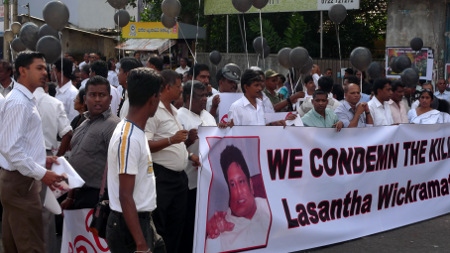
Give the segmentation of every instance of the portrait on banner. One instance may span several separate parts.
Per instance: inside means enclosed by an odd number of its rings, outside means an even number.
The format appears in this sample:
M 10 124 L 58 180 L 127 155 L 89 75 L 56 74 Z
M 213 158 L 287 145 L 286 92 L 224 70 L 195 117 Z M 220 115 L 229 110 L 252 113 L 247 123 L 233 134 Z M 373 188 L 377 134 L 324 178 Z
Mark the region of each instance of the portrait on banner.
M 260 156 L 260 142 L 259 137 L 243 137 L 217 138 L 212 137 L 206 139 L 210 147 L 209 160 L 213 178 L 209 191 L 209 195 L 206 230 L 206 252 L 233 252 L 266 247 L 270 230 L 272 218 L 261 173 Z

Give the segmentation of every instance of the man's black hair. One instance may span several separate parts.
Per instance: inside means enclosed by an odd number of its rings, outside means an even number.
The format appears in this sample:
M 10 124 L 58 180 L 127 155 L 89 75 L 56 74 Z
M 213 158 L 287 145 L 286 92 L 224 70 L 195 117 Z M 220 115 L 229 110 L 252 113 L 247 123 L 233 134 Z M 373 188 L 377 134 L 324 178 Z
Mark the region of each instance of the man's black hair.
M 152 69 L 142 67 L 140 68 L 132 69 L 129 73 L 127 77 L 128 90 L 128 94 L 130 106 L 143 106 L 148 100 L 151 96 L 159 95 L 163 81 L 162 76 L 156 71 Z

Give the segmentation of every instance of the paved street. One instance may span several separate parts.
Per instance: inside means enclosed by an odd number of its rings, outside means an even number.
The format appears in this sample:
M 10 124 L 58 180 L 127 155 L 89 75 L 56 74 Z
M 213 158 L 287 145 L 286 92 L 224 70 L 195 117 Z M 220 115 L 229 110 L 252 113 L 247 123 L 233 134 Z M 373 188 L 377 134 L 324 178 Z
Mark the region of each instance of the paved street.
M 450 230 L 450 213 L 434 219 L 425 221 L 397 229 L 341 243 L 314 249 L 299 251 L 296 253 L 333 253 L 337 252 L 356 253 L 362 252 L 367 253 L 397 253 L 401 252 L 416 253 L 429 253 L 450 252 L 450 242 L 449 238 Z M 2 244 L 0 240 L 0 253 L 3 253 Z

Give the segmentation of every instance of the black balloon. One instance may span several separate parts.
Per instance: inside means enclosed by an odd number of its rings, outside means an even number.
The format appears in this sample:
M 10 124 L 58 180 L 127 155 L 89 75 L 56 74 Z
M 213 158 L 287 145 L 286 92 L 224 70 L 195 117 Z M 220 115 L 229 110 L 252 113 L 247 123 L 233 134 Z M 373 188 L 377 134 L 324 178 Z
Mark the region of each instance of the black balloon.
M 31 22 L 26 22 L 28 23 L 23 24 L 21 28 L 19 33 L 19 37 L 23 43 L 28 49 L 32 50 L 36 50 L 36 44 L 38 40 L 38 35 L 39 27 L 35 24 Z
M 330 20 L 337 24 L 339 24 L 343 21 L 345 20 L 347 13 L 346 7 L 344 5 L 340 4 L 335 4 L 331 6 L 328 12 L 328 17 L 329 15 Z
M 279 64 L 288 69 L 292 68 L 289 60 L 289 55 L 292 49 L 288 47 L 287 47 L 280 49 L 277 56 Z
M 243 13 L 248 11 L 252 6 L 252 1 L 250 0 L 232 0 L 232 3 L 236 10 Z
M 396 70 L 395 72 L 399 73 L 406 69 L 411 67 L 411 61 L 409 57 L 405 55 L 401 55 L 397 57 L 396 57 L 394 61 L 394 63 Z
M 292 49 L 289 54 L 289 61 L 291 66 L 298 69 L 302 68 L 308 60 L 309 54 L 309 52 L 303 47 L 297 47 L 293 49 Z
M 354 49 L 353 49 L 350 55 L 350 61 L 353 66 L 359 70 L 364 71 L 365 71 L 372 61 L 372 55 L 369 49 L 368 49 L 364 47 L 358 47 Z
M 69 10 L 65 4 L 59 1 L 53 1 L 48 3 L 44 6 L 43 13 L 43 17 L 46 23 L 56 30 L 59 31 L 63 29 L 67 24 L 69 19 Z
M 304 65 L 300 70 L 301 74 L 310 74 L 311 71 L 313 66 L 313 59 L 310 57 L 309 57 Z
M 12 40 L 11 44 L 11 48 L 16 52 L 20 52 L 26 50 L 26 47 L 20 39 L 21 38 L 17 37 L 16 38 Z
M 383 72 L 383 68 L 381 64 L 378 62 L 372 62 L 367 69 L 367 73 L 372 80 L 375 79 L 382 77 Z
M 401 81 L 408 87 L 415 87 L 417 84 L 419 80 L 419 75 L 417 71 L 415 69 L 411 68 L 408 68 L 404 70 L 403 71 L 401 74 Z
M 242 73 L 241 69 L 237 64 L 233 63 L 229 63 L 224 66 L 225 67 L 235 73 L 240 77 Z
M 215 65 L 218 65 L 220 62 L 222 57 L 221 56 L 220 52 L 216 50 L 215 50 L 211 52 L 210 51 L 209 58 L 211 63 Z
M 414 51 L 418 51 L 422 49 L 423 45 L 423 42 L 421 38 L 417 37 L 413 38 L 410 42 L 410 46 Z
M 36 46 L 36 50 L 39 52 L 44 54 L 45 56 L 46 61 L 50 63 L 54 62 L 60 58 L 61 56 L 61 48 L 60 41 L 56 38 L 52 36 L 45 36 L 41 38 L 37 42 Z
M 270 53 L 270 48 L 269 46 L 265 46 L 263 50 L 264 51 L 258 54 L 261 55 L 262 58 L 264 59 L 268 57 Z
M 258 37 L 256 37 L 253 41 L 253 47 L 256 53 L 262 53 L 264 48 L 269 46 L 265 38 L 261 38 L 260 36 Z
M 130 19 L 130 15 L 127 10 L 122 9 L 122 10 L 117 11 L 114 16 L 114 21 L 119 27 L 123 27 L 127 25 L 129 23 Z
M 39 28 L 38 37 L 41 38 L 48 35 L 53 36 L 57 38 L 59 38 L 58 31 L 57 31 L 47 24 L 44 24 Z
M 163 25 L 167 28 L 173 28 L 176 24 L 176 19 L 173 17 L 166 16 L 164 13 L 161 16 L 161 21 Z
M 263 8 L 268 4 L 268 0 L 253 0 L 253 6 L 258 9 L 262 9 Z
M 117 9 L 121 9 L 125 7 L 128 3 L 128 0 L 107 0 L 107 1 L 113 8 Z
M 167 16 L 175 18 L 175 17 L 179 16 L 181 9 L 181 3 L 177 0 L 164 0 L 161 4 L 161 8 L 163 13 Z

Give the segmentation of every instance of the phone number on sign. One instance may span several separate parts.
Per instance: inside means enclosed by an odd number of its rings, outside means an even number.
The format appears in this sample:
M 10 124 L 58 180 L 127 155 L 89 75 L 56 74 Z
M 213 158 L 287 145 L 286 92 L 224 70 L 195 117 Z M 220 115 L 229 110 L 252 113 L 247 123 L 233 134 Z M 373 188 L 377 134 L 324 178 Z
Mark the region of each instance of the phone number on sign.
M 339 4 L 348 3 L 352 3 L 355 1 L 353 0 L 321 0 L 321 3 L 324 4 Z

